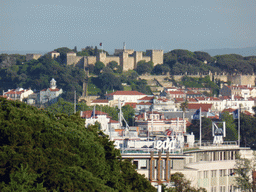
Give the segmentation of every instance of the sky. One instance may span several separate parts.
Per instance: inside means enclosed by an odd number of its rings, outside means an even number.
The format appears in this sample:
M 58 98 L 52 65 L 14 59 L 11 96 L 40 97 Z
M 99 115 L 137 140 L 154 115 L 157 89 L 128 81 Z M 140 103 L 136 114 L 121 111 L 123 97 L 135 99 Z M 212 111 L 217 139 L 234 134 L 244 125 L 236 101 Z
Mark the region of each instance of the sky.
M 114 53 L 114 49 L 121 49 L 124 41 L 127 49 L 133 49 L 137 51 L 144 51 L 147 49 L 161 49 L 165 52 L 175 49 L 186 49 L 191 51 L 195 51 L 208 49 L 231 48 L 239 48 L 252 47 L 256 46 L 256 26 L 254 21 L 256 21 L 256 0 L 145 0 L 42 0 L 0 0 L 0 51 L 44 51 L 48 52 L 60 47 L 68 47 L 72 49 L 77 46 L 78 50 L 87 46 L 96 46 L 100 48 L 99 44 L 102 42 L 103 48 L 110 53 Z

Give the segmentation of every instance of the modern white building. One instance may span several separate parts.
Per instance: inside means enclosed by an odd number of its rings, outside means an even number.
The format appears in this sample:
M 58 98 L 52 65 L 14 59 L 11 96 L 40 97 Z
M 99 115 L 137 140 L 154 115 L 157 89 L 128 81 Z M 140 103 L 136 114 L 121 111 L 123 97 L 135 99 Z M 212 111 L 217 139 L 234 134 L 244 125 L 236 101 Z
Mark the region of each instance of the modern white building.
M 133 103 L 137 103 L 138 99 L 140 99 L 146 96 L 146 94 L 136 91 L 116 91 L 112 93 L 106 95 L 107 100 L 113 100 L 117 101 L 120 100 L 122 102 L 127 103 L 125 102 Z
M 40 91 L 40 104 L 50 103 L 54 103 L 57 102 L 57 101 L 59 97 L 63 92 L 63 90 L 58 88 L 57 88 L 55 79 L 53 77 L 52 80 L 50 82 L 50 88 L 44 89 Z

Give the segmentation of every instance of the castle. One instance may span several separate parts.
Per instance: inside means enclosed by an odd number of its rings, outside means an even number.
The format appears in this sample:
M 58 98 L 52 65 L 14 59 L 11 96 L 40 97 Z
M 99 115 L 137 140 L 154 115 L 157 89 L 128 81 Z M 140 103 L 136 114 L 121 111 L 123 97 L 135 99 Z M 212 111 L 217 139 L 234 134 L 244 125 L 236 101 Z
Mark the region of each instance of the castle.
M 87 66 L 92 64 L 93 66 L 96 62 L 100 61 L 106 65 L 112 61 L 114 61 L 118 63 L 118 65 L 122 65 L 123 71 L 126 71 L 136 69 L 138 62 L 144 60 L 147 62 L 152 61 L 154 64 L 154 66 L 158 64 L 163 64 L 163 50 L 146 50 L 146 54 L 144 56 L 142 51 L 135 51 L 132 49 L 125 49 L 125 45 L 123 49 L 115 49 L 115 52 L 113 56 L 107 56 L 105 52 L 100 52 L 95 56 L 78 56 L 73 52 L 67 53 L 67 65 L 73 65 L 81 67 L 87 67 Z

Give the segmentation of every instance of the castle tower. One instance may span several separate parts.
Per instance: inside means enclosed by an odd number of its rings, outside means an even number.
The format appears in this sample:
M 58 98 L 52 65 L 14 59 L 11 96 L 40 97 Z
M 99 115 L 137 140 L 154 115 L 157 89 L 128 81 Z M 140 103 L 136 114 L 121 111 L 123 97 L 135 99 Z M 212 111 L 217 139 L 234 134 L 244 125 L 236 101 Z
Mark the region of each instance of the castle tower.
M 143 60 L 143 52 L 141 51 L 135 51 L 134 54 L 134 69 L 138 68 L 137 67 L 137 63 L 142 60 Z
M 146 50 L 146 55 L 151 57 L 151 60 L 154 64 L 154 66 L 158 64 L 163 64 L 163 50 Z
M 56 82 L 54 78 L 52 78 L 52 80 L 50 82 L 50 88 L 52 89 L 56 89 L 57 85 L 56 87 Z

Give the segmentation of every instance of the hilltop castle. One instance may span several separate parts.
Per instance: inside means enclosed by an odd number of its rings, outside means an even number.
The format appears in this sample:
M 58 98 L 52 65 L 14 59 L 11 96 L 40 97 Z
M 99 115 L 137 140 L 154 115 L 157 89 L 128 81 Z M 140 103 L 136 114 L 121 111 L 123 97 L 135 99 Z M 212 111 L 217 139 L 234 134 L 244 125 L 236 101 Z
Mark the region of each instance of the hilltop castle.
M 73 65 L 83 67 L 85 67 L 91 64 L 95 65 L 94 64 L 99 61 L 105 64 L 106 65 L 112 61 L 116 62 L 123 67 L 123 71 L 126 71 L 136 69 L 137 65 L 139 61 L 145 60 L 146 62 L 151 61 L 154 63 L 154 66 L 158 64 L 163 64 L 163 50 L 146 50 L 146 52 L 145 56 L 144 56 L 142 51 L 135 51 L 132 49 L 125 49 L 125 45 L 123 49 L 115 49 L 115 51 L 114 56 L 107 56 L 105 52 L 100 52 L 95 56 L 78 56 L 73 52 L 67 53 L 67 65 Z

